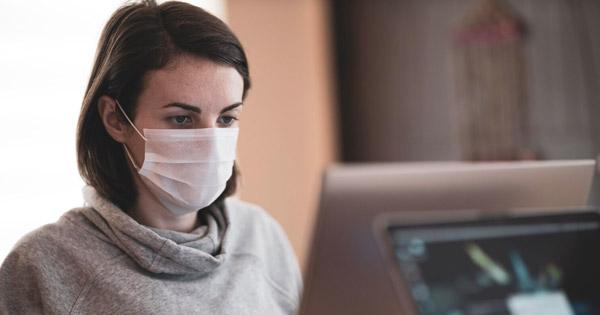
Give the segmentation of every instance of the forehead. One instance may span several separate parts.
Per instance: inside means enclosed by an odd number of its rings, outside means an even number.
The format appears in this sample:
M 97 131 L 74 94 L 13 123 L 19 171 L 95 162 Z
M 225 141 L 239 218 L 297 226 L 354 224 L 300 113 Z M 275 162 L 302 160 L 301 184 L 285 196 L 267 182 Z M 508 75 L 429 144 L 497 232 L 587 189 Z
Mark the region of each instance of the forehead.
M 150 99 L 152 104 L 159 105 L 174 102 L 179 102 L 198 105 L 203 107 L 208 106 L 222 107 L 241 101 L 243 92 L 243 80 L 240 74 L 231 66 L 223 65 L 204 58 L 188 55 L 181 55 L 176 57 L 166 66 L 161 69 L 148 72 L 144 78 L 144 87 L 140 96 L 140 100 L 147 104 Z

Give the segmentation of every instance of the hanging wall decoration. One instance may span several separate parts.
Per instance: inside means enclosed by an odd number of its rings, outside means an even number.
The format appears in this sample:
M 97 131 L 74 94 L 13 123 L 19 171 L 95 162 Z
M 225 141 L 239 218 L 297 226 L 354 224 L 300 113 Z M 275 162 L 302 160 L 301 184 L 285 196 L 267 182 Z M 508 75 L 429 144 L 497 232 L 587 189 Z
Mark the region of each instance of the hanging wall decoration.
M 528 149 L 528 134 L 526 124 L 526 97 L 525 64 L 523 48 L 524 38 L 524 25 L 512 12 L 502 0 L 481 0 L 472 12 L 465 17 L 457 31 L 454 40 L 459 111 L 461 152 L 464 159 L 477 161 L 488 160 L 508 160 L 533 158 L 534 154 Z

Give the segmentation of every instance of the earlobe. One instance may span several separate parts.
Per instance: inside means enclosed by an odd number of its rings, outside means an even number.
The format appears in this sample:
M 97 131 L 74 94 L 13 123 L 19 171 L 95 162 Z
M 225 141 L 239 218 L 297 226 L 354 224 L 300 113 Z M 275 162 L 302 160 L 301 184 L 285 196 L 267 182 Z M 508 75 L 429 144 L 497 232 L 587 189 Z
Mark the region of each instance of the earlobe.
M 111 97 L 104 95 L 98 99 L 98 109 L 100 117 L 104 127 L 109 135 L 116 141 L 124 144 L 127 138 L 128 130 L 127 126 L 119 117 L 117 111 L 118 111 L 117 107 L 115 100 Z

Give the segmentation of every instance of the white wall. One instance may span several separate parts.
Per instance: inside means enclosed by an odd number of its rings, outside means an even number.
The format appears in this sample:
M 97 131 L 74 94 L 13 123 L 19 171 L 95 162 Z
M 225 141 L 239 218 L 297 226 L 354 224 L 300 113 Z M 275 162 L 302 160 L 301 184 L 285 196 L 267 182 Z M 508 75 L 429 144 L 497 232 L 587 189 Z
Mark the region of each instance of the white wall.
M 102 27 L 114 10 L 125 2 L 120 0 L 84 1 L 36 1 L 2 0 L 0 4 L 0 214 L 0 260 L 1 262 L 18 239 L 28 232 L 44 224 L 56 221 L 63 212 L 83 204 L 81 193 L 83 183 L 77 171 L 75 149 L 75 138 L 76 124 L 83 95 Z M 203 7 L 221 17 L 225 16 L 225 2 L 221 0 L 189 1 Z

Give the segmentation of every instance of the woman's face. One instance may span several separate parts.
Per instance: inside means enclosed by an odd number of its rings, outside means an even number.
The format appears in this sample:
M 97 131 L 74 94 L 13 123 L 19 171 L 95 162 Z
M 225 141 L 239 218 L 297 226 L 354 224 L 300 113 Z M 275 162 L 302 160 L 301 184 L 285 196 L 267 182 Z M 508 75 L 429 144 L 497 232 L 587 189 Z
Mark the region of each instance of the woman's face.
M 152 71 L 146 74 L 143 87 L 138 99 L 133 121 L 138 130 L 143 133 L 143 129 L 179 129 L 202 128 L 232 128 L 237 127 L 242 108 L 243 80 L 240 74 L 232 67 L 219 64 L 203 58 L 187 55 L 181 55 L 163 69 Z M 144 140 L 131 128 L 133 132 L 128 133 L 124 143 L 131 151 L 137 165 L 142 166 L 144 157 Z

